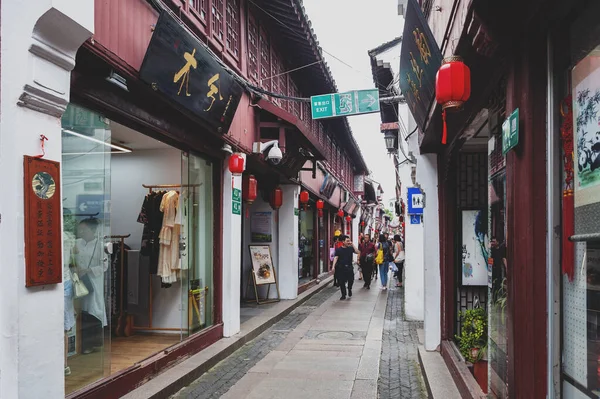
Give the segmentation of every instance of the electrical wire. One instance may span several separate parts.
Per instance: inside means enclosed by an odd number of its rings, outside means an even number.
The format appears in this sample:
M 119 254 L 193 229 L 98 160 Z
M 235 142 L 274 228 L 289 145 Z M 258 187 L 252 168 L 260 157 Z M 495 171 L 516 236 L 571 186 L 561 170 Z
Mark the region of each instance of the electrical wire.
M 265 78 L 259 79 L 262 81 L 271 79 L 291 73 L 311 66 L 324 62 L 324 60 L 320 60 L 312 63 L 301 66 L 272 76 Z

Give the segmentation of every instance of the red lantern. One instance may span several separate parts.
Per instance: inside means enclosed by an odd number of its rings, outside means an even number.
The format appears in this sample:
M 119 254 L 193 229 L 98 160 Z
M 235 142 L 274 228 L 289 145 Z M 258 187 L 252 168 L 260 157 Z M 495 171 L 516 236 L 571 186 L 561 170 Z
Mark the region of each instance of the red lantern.
M 443 123 L 442 144 L 446 144 L 447 140 L 446 113 L 446 109 L 459 109 L 469 99 L 471 91 L 471 80 L 469 67 L 465 65 L 460 57 L 449 57 L 451 58 L 445 59 L 437 73 L 436 78 L 436 99 L 438 103 L 442 105 L 443 115 Z
M 306 211 L 308 202 L 309 202 L 309 195 L 308 191 L 301 191 L 300 196 L 300 203 L 303 204 L 304 208 L 305 212 Z
M 365 226 L 365 222 L 363 220 L 361 223 L 362 228 L 363 227 Z
M 337 215 L 341 218 L 343 218 L 344 214 L 344 211 L 340 209 L 337 213 Z
M 257 182 L 256 178 L 252 175 L 246 175 L 243 180 L 242 195 L 244 202 L 250 205 L 256 200 L 257 196 Z
M 347 222 L 351 222 L 352 218 L 351 216 L 347 216 L 346 219 Z
M 282 206 L 283 200 L 283 193 L 281 189 L 282 188 L 276 187 L 271 194 L 271 198 L 270 203 L 271 207 L 275 210 L 277 210 Z
M 229 168 L 230 172 L 234 175 L 240 175 L 243 173 L 244 169 L 244 159 L 241 154 L 237 153 L 235 153 L 230 156 L 229 161 Z
M 324 201 L 320 199 L 316 201 L 316 207 L 317 209 L 322 211 L 324 208 Z

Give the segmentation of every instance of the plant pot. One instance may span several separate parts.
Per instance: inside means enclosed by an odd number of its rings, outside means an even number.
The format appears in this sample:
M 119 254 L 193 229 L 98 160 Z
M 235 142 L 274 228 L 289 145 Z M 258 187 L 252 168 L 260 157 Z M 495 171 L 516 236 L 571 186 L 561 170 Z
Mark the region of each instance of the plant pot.
M 482 360 L 475 363 L 473 369 L 473 374 L 475 379 L 481 388 L 484 393 L 488 394 L 488 361 Z

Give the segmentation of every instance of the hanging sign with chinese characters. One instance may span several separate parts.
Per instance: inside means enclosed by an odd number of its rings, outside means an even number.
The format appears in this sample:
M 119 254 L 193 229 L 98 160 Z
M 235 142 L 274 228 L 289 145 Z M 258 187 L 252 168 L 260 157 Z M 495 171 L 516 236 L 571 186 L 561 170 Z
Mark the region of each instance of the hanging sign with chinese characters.
M 424 16 L 419 6 L 415 0 L 408 0 L 404 29 L 400 61 L 400 84 L 401 90 L 405 97 L 410 110 L 419 128 L 424 131 L 428 116 L 435 97 L 435 89 L 436 75 L 442 61 L 442 55 Z
M 223 134 L 227 133 L 237 109 L 242 93 L 242 88 L 226 70 L 222 67 L 201 42 L 190 33 L 177 21 L 164 11 L 159 18 L 140 70 L 140 78 L 147 83 L 154 89 L 162 93 L 186 109 L 206 123 L 208 128 Z
M 26 287 L 60 283 L 62 279 L 61 216 L 60 169 L 59 163 L 35 157 L 24 156 L 24 183 L 25 241 Z

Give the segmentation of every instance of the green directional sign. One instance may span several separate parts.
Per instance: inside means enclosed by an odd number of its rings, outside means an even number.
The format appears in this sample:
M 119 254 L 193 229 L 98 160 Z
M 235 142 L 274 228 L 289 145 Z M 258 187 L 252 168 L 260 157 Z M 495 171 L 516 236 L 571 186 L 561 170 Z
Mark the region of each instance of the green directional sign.
M 311 97 L 311 101 L 312 119 L 319 119 L 378 112 L 380 111 L 379 98 L 379 93 L 378 89 L 371 89 L 367 90 L 360 90 L 342 93 L 336 93 L 314 96 Z
M 502 123 L 502 141 L 503 155 L 506 155 L 512 148 L 516 147 L 519 141 L 519 110 L 518 108 L 512 112 L 512 114 Z
M 241 201 L 241 190 L 237 188 L 233 188 L 232 195 L 232 213 L 236 215 L 241 215 L 241 208 L 242 210 Z

